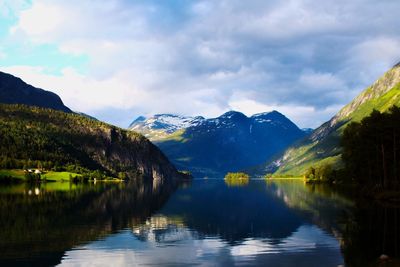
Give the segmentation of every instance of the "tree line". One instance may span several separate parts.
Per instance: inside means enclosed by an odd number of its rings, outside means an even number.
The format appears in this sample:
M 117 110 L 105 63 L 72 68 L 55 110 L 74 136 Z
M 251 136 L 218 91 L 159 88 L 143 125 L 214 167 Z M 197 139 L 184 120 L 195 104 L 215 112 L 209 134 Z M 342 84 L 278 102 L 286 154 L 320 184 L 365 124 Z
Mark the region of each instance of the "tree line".
M 82 174 L 89 174 L 94 177 L 101 176 L 96 172 L 100 172 L 102 176 L 125 177 L 127 173 L 136 175 L 137 169 L 135 165 L 108 157 L 109 148 L 113 146 L 121 150 L 125 149 L 135 153 L 139 153 L 138 149 L 141 136 L 133 132 L 124 131 L 104 123 L 75 114 L 70 114 L 49 109 L 19 105 L 10 105 L 0 104 L 0 169 L 30 169 L 34 168 L 57 171 L 67 171 Z M 112 131 L 119 131 L 123 133 L 113 141 Z
M 388 111 L 382 113 L 376 110 L 359 122 L 350 122 L 344 130 L 341 138 L 342 160 L 344 167 L 340 169 L 336 169 L 330 164 L 324 164 L 310 167 L 305 174 L 305 177 L 311 181 L 334 182 L 359 184 L 361 187 L 373 190 L 400 190 L 400 108 L 396 106 L 392 106 Z
M 366 186 L 387 189 L 399 189 L 400 154 L 400 108 L 396 106 L 392 106 L 387 112 L 382 113 L 378 111 L 374 110 L 370 115 L 359 122 L 353 122 L 348 125 L 344 131 L 341 141 L 342 149 L 342 158 L 345 164 L 346 172 L 350 179 L 358 183 Z

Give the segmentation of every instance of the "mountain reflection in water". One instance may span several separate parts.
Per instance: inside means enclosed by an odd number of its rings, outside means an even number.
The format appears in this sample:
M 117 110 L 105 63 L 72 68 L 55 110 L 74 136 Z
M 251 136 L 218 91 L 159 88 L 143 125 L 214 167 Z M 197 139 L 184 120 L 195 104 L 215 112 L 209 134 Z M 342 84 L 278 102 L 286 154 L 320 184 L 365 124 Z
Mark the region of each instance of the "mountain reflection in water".
M 80 186 L 61 191 L 39 189 L 39 194 L 27 194 L 32 189 L 6 190 L 0 191 L 1 215 L 0 243 L 1 249 L 0 266 L 25 265 L 50 266 L 59 264 L 63 266 L 88 265 L 119 266 L 155 265 L 172 266 L 232 266 L 236 265 L 271 266 L 337 266 L 341 264 L 348 266 L 365 266 L 377 264 L 376 260 L 383 252 L 398 255 L 395 227 L 386 222 L 386 230 L 377 231 L 375 235 L 366 236 L 371 223 L 385 223 L 383 219 L 371 218 L 370 210 L 360 209 L 358 203 L 325 186 L 307 186 L 301 181 L 277 181 L 251 180 L 247 185 L 230 187 L 221 179 L 194 180 L 192 184 L 184 184 L 177 189 L 172 185 L 155 183 L 107 184 Z M 386 219 L 397 214 L 398 209 L 386 211 Z
M 172 185 L 160 185 L 156 186 L 152 183 L 136 181 L 127 184 L 121 183 L 102 183 L 82 185 L 75 185 L 67 183 L 51 183 L 39 185 L 21 184 L 7 188 L 3 187 L 0 193 L 0 266 L 19 266 L 23 265 L 36 266 L 52 266 L 60 263 L 65 251 L 69 250 L 84 243 L 103 238 L 121 229 L 140 224 L 156 210 L 160 208 L 175 189 Z

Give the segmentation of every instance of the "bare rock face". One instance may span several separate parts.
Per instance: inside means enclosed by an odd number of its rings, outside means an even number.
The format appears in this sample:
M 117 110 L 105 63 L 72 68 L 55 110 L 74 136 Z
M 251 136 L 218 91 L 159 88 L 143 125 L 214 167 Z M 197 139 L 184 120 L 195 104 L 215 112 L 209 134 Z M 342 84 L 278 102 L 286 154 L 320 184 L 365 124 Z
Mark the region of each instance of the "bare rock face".
M 117 168 L 114 166 L 119 166 L 120 170 L 127 170 L 126 172 L 129 176 L 131 170 L 135 170 L 143 176 L 158 179 L 181 178 L 182 174 L 180 174 L 161 151 L 146 138 L 139 134 L 133 132 L 129 132 L 113 126 L 104 124 L 98 128 L 93 128 L 89 131 L 94 141 L 82 146 L 86 153 L 92 156 L 94 160 L 107 170 L 113 172 Z

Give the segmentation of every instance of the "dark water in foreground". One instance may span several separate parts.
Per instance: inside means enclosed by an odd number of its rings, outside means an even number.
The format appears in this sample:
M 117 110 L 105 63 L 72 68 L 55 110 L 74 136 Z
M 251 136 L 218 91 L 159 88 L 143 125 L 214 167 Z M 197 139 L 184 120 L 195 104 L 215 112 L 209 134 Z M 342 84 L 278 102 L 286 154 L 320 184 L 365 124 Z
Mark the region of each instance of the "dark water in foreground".
M 307 186 L 301 181 L 275 181 L 253 180 L 249 184 L 229 185 L 220 179 L 194 180 L 177 188 L 159 183 L 103 184 L 74 186 L 68 183 L 33 186 L 22 184 L 0 188 L 0 266 L 142 266 L 306 266 L 379 266 L 377 259 L 381 254 L 398 255 L 400 243 L 396 217 L 400 215 L 399 209 L 389 206 L 364 205 L 363 201 L 353 201 L 325 186 Z M 381 266 L 398 266 L 392 261 Z

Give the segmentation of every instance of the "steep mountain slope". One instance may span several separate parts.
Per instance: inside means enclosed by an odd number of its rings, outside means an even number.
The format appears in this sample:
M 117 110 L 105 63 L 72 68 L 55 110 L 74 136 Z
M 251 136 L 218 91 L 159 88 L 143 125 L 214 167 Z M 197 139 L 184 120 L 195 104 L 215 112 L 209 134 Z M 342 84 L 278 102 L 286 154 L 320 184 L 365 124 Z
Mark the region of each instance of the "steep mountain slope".
M 230 111 L 217 118 L 205 119 L 201 117 L 189 118 L 182 117 L 173 123 L 159 127 L 162 123 L 152 120 L 144 120 L 144 127 L 137 126 L 132 128 L 147 135 L 180 169 L 189 170 L 196 176 L 222 176 L 228 171 L 237 171 L 249 166 L 264 162 L 270 157 L 306 135 L 303 131 L 283 115 L 276 111 L 254 115 L 249 118 L 240 112 Z M 171 115 L 157 115 L 157 119 L 163 116 L 170 118 Z M 163 135 L 159 134 L 161 128 Z M 154 128 L 156 134 L 152 133 Z
M 331 119 L 312 132 L 310 136 L 284 152 L 284 154 L 273 162 L 268 164 L 263 168 L 263 172 L 272 172 L 276 170 L 275 174 L 287 174 L 302 175 L 309 166 L 317 166 L 324 163 L 329 163 L 337 166 L 341 166 L 341 158 L 340 137 L 344 129 L 349 122 L 358 121 L 367 116 L 375 109 L 382 112 L 385 111 L 393 105 L 400 105 L 400 64 L 397 64 L 373 84 L 365 90 L 350 103 L 343 108 Z
M 49 108 L 66 112 L 72 112 L 69 108 L 65 106 L 59 96 L 54 93 L 37 88 L 34 87 L 26 83 L 19 78 L 13 76 L 4 72 L 0 72 L 0 103 L 11 104 L 23 104 L 32 106 L 36 106 L 45 108 Z
M 147 139 L 138 133 L 121 129 L 77 114 L 21 105 L 10 105 L 0 104 L 0 160 L 9 160 L 13 165 L 36 160 L 47 163 L 51 162 L 55 165 L 70 166 L 91 170 L 100 170 L 110 175 L 116 176 L 122 174 L 129 177 L 134 177 L 138 172 L 147 177 L 160 178 L 176 178 L 181 176 L 160 150 Z

